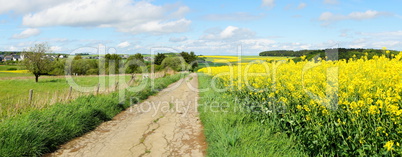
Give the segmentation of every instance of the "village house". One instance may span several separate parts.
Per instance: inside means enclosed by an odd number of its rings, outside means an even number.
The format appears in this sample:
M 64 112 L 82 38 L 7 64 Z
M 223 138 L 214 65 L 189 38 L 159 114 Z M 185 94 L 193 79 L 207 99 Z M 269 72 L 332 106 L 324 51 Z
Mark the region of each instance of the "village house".
M 10 54 L 9 56 L 4 56 L 3 60 L 4 62 L 13 60 L 13 58 Z
M 19 61 L 23 60 L 20 55 L 12 55 L 12 60 L 15 61 Z

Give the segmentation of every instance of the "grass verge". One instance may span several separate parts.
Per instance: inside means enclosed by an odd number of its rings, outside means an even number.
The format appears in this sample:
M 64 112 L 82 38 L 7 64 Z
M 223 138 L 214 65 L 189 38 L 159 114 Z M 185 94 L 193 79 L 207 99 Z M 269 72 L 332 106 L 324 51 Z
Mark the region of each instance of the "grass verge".
M 236 103 L 236 98 L 232 96 L 227 95 L 223 92 L 218 92 L 211 89 L 205 92 L 200 92 L 199 109 L 201 119 L 204 126 L 204 132 L 208 144 L 207 155 L 210 156 L 308 156 L 297 148 L 293 138 L 281 132 L 275 125 L 276 124 L 266 121 L 261 121 L 255 118 L 252 113 Z M 199 74 L 199 89 L 207 89 L 211 87 L 211 77 L 204 74 Z
M 92 96 L 83 96 L 69 103 L 59 103 L 44 109 L 39 110 L 39 109 L 24 113 L 15 117 L 6 120 L 0 123 L 0 156 L 40 156 L 46 153 L 50 153 L 58 148 L 58 146 L 93 129 L 101 123 L 112 119 L 117 114 L 131 105 L 127 99 L 124 103 L 119 103 L 119 97 L 118 93 L 113 93 L 106 95 Z M 147 84 L 147 88 L 138 92 L 126 92 L 127 97 L 136 97 L 141 100 L 145 99 L 149 96 L 157 93 L 159 89 L 165 88 L 170 84 L 180 79 L 184 75 L 179 74 L 156 79 L 154 89 L 157 90 L 152 90 L 149 83 Z

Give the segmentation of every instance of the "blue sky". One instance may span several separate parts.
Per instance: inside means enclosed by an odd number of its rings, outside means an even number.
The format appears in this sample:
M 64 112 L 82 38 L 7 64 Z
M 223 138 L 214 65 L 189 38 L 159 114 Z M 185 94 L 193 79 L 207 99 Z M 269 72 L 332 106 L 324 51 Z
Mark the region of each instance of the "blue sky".
M 166 51 L 193 51 L 198 54 L 211 55 L 226 55 L 237 54 L 239 46 L 244 55 L 258 55 L 260 51 L 284 49 L 290 50 L 311 49 L 320 49 L 338 47 L 357 48 L 380 48 L 385 47 L 396 50 L 402 50 L 402 10 L 397 7 L 402 6 L 402 1 L 396 0 L 379 1 L 347 0 L 295 0 L 291 1 L 267 0 L 257 0 L 253 1 L 241 0 L 234 1 L 222 0 L 205 0 L 201 1 L 185 0 L 178 1 L 170 0 L 147 0 L 141 1 L 121 0 L 17 0 L 12 1 L 0 0 L 0 50 L 7 51 L 16 51 L 23 50 L 37 43 L 47 42 L 55 53 L 70 53 L 79 48 L 96 47 L 100 44 L 104 45 L 108 48 L 114 48 L 116 52 L 124 54 L 147 53 L 163 48 L 170 49 Z

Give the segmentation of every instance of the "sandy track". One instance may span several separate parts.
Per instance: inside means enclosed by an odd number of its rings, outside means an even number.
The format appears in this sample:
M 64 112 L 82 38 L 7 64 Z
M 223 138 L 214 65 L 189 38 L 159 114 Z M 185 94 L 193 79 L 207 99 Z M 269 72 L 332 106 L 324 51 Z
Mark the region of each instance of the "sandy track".
M 171 85 L 156 95 L 137 105 L 132 106 L 125 111 L 116 116 L 113 120 L 102 124 L 93 131 L 81 137 L 75 139 L 62 146 L 59 150 L 45 156 L 76 156 L 103 157 L 152 156 L 205 156 L 206 143 L 202 130 L 201 122 L 198 116 L 197 108 L 198 94 L 198 82 L 196 74 L 192 74 L 183 80 Z

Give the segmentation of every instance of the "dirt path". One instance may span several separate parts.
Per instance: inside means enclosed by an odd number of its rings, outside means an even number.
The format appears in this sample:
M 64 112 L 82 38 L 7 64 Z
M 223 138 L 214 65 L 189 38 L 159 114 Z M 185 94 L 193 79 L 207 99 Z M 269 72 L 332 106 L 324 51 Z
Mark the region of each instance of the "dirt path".
M 106 157 L 151 156 L 205 156 L 206 143 L 202 130 L 202 126 L 198 116 L 197 108 L 198 94 L 198 82 L 196 74 L 191 74 L 190 76 L 170 86 L 156 95 L 149 98 L 140 104 L 133 106 L 116 116 L 112 121 L 106 122 L 101 125 L 95 130 L 64 145 L 57 151 L 46 156 L 69 156 Z

